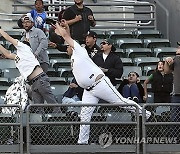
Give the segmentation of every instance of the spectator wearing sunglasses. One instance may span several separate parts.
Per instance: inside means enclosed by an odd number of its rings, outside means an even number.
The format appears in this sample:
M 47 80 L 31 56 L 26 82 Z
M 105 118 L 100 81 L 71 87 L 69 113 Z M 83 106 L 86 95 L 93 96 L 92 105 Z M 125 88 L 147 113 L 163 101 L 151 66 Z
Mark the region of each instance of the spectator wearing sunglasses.
M 96 65 L 100 67 L 101 69 L 110 80 L 115 87 L 116 85 L 116 78 L 121 78 L 121 77 L 123 73 L 123 64 L 119 56 L 114 53 L 116 50 L 114 43 L 112 39 L 104 39 L 100 44 L 101 52 L 97 53 L 92 59 Z
M 120 85 L 118 89 L 118 90 L 122 95 L 123 97 L 131 99 L 137 103 L 143 103 L 144 89 L 140 82 L 139 74 L 136 72 L 131 72 L 128 74 L 128 78 L 123 80 L 123 81 Z

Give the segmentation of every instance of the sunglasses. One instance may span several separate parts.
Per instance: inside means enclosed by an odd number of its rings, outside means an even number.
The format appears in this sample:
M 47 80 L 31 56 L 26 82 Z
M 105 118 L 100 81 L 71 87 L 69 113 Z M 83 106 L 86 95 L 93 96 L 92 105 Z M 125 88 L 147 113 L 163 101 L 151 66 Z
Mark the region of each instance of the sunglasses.
M 109 43 L 107 42 L 101 42 L 100 45 L 103 45 L 108 44 L 109 46 Z

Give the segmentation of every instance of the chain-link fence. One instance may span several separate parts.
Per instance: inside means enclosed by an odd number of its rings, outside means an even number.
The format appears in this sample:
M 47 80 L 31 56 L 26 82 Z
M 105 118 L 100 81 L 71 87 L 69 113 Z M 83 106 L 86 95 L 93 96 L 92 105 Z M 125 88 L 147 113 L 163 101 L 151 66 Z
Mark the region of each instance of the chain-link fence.
M 85 153 L 107 152 L 112 153 L 119 152 L 123 153 L 128 152 L 140 153 L 142 143 L 143 154 L 150 152 L 176 152 L 180 151 L 179 142 L 180 144 L 180 109 L 179 104 L 160 104 L 147 104 L 143 106 L 142 124 L 140 116 L 141 117 L 136 106 L 130 105 L 117 105 L 113 104 L 81 105 L 83 104 L 75 105 L 51 105 L 47 104 L 37 105 L 31 105 L 28 107 L 27 112 L 22 114 L 21 106 L 13 105 L 15 106 L 3 105 L 0 106 L 0 153 L 6 153 L 10 152 L 23 154 L 23 144 L 27 141 L 27 151 L 24 150 L 26 154 L 35 153 L 74 153 L 78 152 Z M 83 127 L 81 126 L 90 126 L 88 142 L 86 145 L 78 144 L 80 131 Z M 93 113 L 90 120 L 81 121 L 80 112 L 83 106 L 88 110 L 93 109 Z M 145 109 L 152 112 L 152 116 L 148 119 L 145 118 Z M 23 131 L 23 124 L 22 115 L 26 115 L 26 123 Z M 128 111 L 127 109 L 132 108 L 132 106 L 136 108 L 135 112 Z M 25 137 L 23 142 L 23 132 Z M 81 136 L 81 140 L 85 137 Z
M 134 113 L 130 112 L 126 109 L 127 105 L 119 105 L 105 104 L 91 105 L 93 104 L 83 106 L 83 105 L 44 105 L 29 105 L 27 113 L 27 153 L 52 153 L 50 152 L 59 153 L 63 153 L 68 152 L 72 153 L 77 152 L 114 152 L 132 152 L 139 153 L 139 143 L 136 142 L 139 137 L 139 119 L 139 115 L 138 111 L 134 105 L 129 105 L 127 106 L 132 108 L 132 106 L 137 110 Z M 79 134 L 81 125 L 88 126 L 90 125 L 90 130 L 88 144 L 84 145 L 78 143 Z M 93 108 L 94 112 L 93 113 L 90 121 L 81 122 L 80 113 L 81 107 L 86 107 L 87 110 Z
M 0 153 L 3 152 L 3 153 L 7 152 L 11 152 L 23 154 L 23 139 L 22 120 L 22 111 L 20 106 L 16 105 L 0 105 Z
M 143 136 L 141 142 L 143 145 L 143 154 L 145 154 L 148 152 L 179 152 L 180 150 L 180 145 L 179 147 L 180 141 L 180 109 L 179 104 L 160 103 L 154 104 L 148 104 L 144 105 L 144 108 L 150 110 L 153 114 L 147 121 L 144 117 L 143 120 L 143 126 L 142 124 Z

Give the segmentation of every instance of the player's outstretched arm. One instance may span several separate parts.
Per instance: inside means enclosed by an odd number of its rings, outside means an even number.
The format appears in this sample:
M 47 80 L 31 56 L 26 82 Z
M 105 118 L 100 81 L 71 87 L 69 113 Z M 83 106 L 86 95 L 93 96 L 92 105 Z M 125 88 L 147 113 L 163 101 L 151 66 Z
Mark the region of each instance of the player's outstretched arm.
M 15 59 L 15 57 L 16 55 L 10 52 L 1 45 L 0 46 L 0 52 L 7 58 L 11 59 Z
M 72 47 L 74 48 L 74 44 L 73 40 L 69 34 L 69 28 L 65 22 L 66 21 L 62 20 L 60 26 L 57 22 L 56 25 L 56 31 L 55 29 L 56 34 L 57 34 L 63 37 L 66 42 Z M 67 27 L 63 27 L 63 24 L 65 26 L 66 24 Z
M 8 34 L 1 29 L 0 28 L 0 33 L 6 40 L 10 42 L 14 45 L 16 46 L 18 42 L 17 41 L 17 40 L 8 35 Z

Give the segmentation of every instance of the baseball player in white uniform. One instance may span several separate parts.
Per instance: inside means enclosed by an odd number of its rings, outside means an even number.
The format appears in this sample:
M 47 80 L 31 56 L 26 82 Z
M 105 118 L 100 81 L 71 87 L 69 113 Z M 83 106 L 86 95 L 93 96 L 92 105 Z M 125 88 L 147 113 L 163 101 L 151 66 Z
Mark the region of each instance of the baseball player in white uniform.
M 122 97 L 121 95 L 112 84 L 109 79 L 109 78 L 105 76 L 103 72 L 89 57 L 87 52 L 85 48 L 80 46 L 76 41 L 71 38 L 68 32 L 68 28 L 67 24 L 65 20 L 62 20 L 60 26 L 57 22 L 56 27 L 56 33 L 62 36 L 64 39 L 69 45 L 67 49 L 68 55 L 71 55 L 72 66 L 72 70 L 78 85 L 85 89 L 82 98 L 82 104 L 97 104 L 100 98 L 106 101 L 111 103 L 126 104 L 135 104 L 138 106 L 140 114 L 142 113 L 142 108 L 135 102 L 131 100 Z M 88 144 L 90 128 L 90 125 L 80 125 L 80 130 L 78 142 L 80 144 Z M 95 108 L 96 107 L 89 107 L 83 106 L 81 109 L 81 115 L 80 113 L 81 121 L 82 122 L 90 122 L 92 114 Z M 148 118 L 150 117 L 151 113 L 148 111 L 146 111 L 147 117 Z M 130 107 L 127 109 L 134 111 L 135 113 L 135 107 Z

